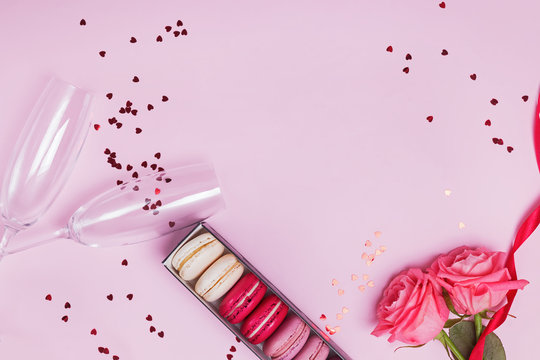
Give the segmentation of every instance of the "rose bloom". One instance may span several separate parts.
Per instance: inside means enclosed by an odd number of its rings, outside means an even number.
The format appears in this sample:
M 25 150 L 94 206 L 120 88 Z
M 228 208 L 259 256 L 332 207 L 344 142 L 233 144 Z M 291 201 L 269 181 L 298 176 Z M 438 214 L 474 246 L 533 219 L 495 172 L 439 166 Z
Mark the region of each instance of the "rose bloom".
M 464 246 L 456 249 L 445 255 L 440 255 L 432 265 L 431 269 L 437 277 L 439 282 L 448 292 L 455 308 L 458 313 L 471 315 L 479 313 L 485 310 L 492 310 L 500 307 L 503 303 L 508 290 L 515 289 L 522 289 L 529 282 L 525 280 L 512 280 L 505 264 L 506 254 L 502 252 L 493 252 L 483 248 L 474 249 Z
M 377 312 L 378 324 L 371 334 L 377 336 L 387 333 L 391 335 L 387 341 L 391 342 L 397 340 L 412 345 L 425 344 L 439 334 L 449 316 L 449 312 L 441 292 L 441 288 L 433 276 L 417 268 L 413 268 L 401 273 L 393 279 L 384 291 L 382 299 L 378 305 Z

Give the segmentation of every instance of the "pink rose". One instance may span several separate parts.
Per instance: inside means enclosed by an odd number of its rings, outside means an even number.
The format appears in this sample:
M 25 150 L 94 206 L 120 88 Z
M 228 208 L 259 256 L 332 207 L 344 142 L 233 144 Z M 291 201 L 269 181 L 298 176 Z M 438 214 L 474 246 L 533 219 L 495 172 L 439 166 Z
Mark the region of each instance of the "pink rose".
M 476 314 L 488 309 L 493 309 L 502 304 L 508 291 L 512 289 L 522 289 L 529 282 L 525 280 L 512 280 L 505 264 L 506 254 L 502 252 L 492 252 L 482 248 L 473 249 L 465 246 L 456 249 L 445 255 L 440 255 L 432 265 L 431 269 L 437 277 L 440 284 L 448 291 L 457 312 L 461 314 Z
M 377 311 L 378 324 L 371 335 L 380 336 L 386 333 L 390 333 L 389 342 L 397 340 L 412 345 L 418 345 L 426 343 L 439 334 L 449 316 L 449 312 L 441 292 L 441 288 L 433 277 L 419 269 L 415 268 L 403 272 L 393 279 L 384 291 L 382 299 L 378 305 Z

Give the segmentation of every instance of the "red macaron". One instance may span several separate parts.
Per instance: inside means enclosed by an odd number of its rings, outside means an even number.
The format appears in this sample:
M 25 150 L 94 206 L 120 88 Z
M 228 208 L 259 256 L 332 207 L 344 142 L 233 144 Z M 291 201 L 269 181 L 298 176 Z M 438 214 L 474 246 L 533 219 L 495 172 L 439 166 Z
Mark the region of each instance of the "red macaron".
M 222 301 L 219 308 L 219 313 L 232 324 L 237 324 L 244 320 L 255 308 L 262 300 L 267 290 L 267 286 L 260 281 L 253 273 L 249 273 L 239 280 L 235 286 L 230 290 Z
M 247 318 L 242 325 L 241 330 L 242 334 L 253 344 L 259 344 L 268 338 L 279 326 L 285 318 L 289 309 L 287 305 L 280 299 L 276 295 L 272 294 L 265 298 L 260 304 Z

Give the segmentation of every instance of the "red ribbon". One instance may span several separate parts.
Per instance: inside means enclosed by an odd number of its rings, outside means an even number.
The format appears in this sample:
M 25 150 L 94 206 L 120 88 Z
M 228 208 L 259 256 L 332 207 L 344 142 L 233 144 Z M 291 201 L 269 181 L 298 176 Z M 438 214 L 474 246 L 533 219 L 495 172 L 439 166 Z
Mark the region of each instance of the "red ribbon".
M 519 248 L 535 230 L 540 223 L 540 203 L 528 216 L 519 228 L 515 240 L 507 258 L 506 265 L 513 280 L 517 280 L 517 275 L 516 271 L 514 254 Z M 468 360 L 482 360 L 483 356 L 485 340 L 486 336 L 491 333 L 501 325 L 506 319 L 518 290 L 509 290 L 507 294 L 507 304 L 496 312 L 481 335 Z M 540 93 L 539 96 L 535 113 L 534 126 L 534 142 L 537 164 L 540 172 Z

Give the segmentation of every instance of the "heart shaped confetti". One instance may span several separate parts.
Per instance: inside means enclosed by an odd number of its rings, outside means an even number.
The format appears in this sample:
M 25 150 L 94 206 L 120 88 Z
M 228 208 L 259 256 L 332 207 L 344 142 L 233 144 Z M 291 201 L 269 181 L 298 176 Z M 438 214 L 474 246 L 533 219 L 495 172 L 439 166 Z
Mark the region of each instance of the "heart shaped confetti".
M 66 315 L 65 315 L 61 318 L 62 320 L 63 321 L 67 323 L 68 321 L 68 316 Z
M 226 356 L 227 360 L 232 360 L 233 359 L 233 355 L 231 354 L 227 354 Z
M 107 299 L 110 301 L 114 300 L 113 299 L 113 295 L 112 294 L 108 294 L 110 295 L 107 295 Z
M 408 60 L 412 60 L 412 58 L 411 54 L 407 53 L 409 54 L 406 54 L 405 59 Z
M 445 49 L 444 48 L 441 52 L 441 55 L 446 56 L 448 55 L 448 51 Z
M 131 43 L 136 43 L 137 41 L 135 37 L 131 37 L 130 42 Z
M 49 294 L 48 293 L 45 297 L 45 300 L 50 301 L 52 301 L 52 296 Z
M 65 309 L 67 309 L 71 308 L 71 306 L 69 302 L 66 302 L 64 306 Z
M 169 221 L 169 227 L 171 228 L 175 226 L 175 222 L 173 221 Z
M 156 42 L 162 42 L 163 40 L 162 36 L 160 35 L 158 35 L 156 39 Z
M 147 321 L 152 321 L 152 316 L 149 314 L 146 318 Z
M 161 153 L 159 152 L 157 153 L 155 153 L 154 156 L 155 158 L 160 159 L 161 157 Z
M 105 57 L 106 53 L 106 51 L 100 51 L 99 54 L 101 57 Z
M 392 46 L 388 46 L 386 49 L 387 52 L 393 52 L 393 47 Z
M 135 131 L 136 134 L 140 134 L 142 131 L 142 129 L 140 128 L 136 128 Z
M 514 150 L 513 147 L 509 146 L 507 146 L 507 150 L 509 154 L 510 153 Z
M 155 188 L 155 195 L 159 195 L 161 191 L 159 188 Z
M 97 132 L 100 128 L 100 125 L 98 124 L 94 124 L 94 128 Z
M 138 76 L 134 76 L 132 80 L 132 81 L 136 83 L 140 81 L 139 80 Z
M 128 266 L 128 262 L 127 259 L 123 259 L 121 263 L 122 266 Z
M 473 81 L 477 79 L 477 75 L 474 73 L 470 75 L 471 80 L 473 80 Z
M 109 100 L 113 98 L 113 94 L 111 93 L 107 93 L 106 96 Z
M 181 31 L 181 35 L 186 36 L 188 35 L 188 33 L 186 29 L 184 29 Z
M 162 102 L 167 102 L 169 100 L 167 96 L 162 96 Z
M 235 346 L 231 346 L 229 350 L 231 352 L 236 352 L 236 347 Z
M 154 106 L 152 104 L 148 104 L 147 106 L 147 110 L 150 111 L 154 109 Z
M 158 331 L 158 336 L 162 338 L 164 337 L 164 333 L 165 332 L 161 331 L 159 333 Z
M 494 98 L 493 97 L 490 101 L 491 104 L 495 106 L 496 105 L 498 104 L 498 100 Z
M 486 125 L 484 126 L 491 126 L 491 120 L 489 119 L 487 119 L 484 124 Z
M 165 26 L 165 28 L 166 32 L 170 32 L 172 28 L 171 26 Z
M 427 116 L 426 119 L 428 122 L 432 122 L 433 120 L 433 116 L 429 115 L 431 116 Z
M 527 95 L 523 95 L 525 96 L 522 96 L 522 100 L 525 102 L 527 102 L 529 97 Z
M 80 25 L 83 26 L 87 25 L 86 24 L 86 20 L 85 19 L 81 19 L 80 21 Z
M 440 4 L 439 2 L 439 7 L 443 9 L 447 6 L 446 5 L 445 2 L 441 2 Z
M 406 74 L 410 73 L 409 72 L 409 67 L 406 67 L 401 70 Z
M 174 31 L 173 33 L 175 37 L 178 37 L 180 35 L 180 31 Z
M 151 334 L 152 333 L 156 331 L 156 330 L 154 326 L 150 326 L 149 330 Z
M 127 294 L 126 297 L 130 302 L 133 298 L 133 294 Z

